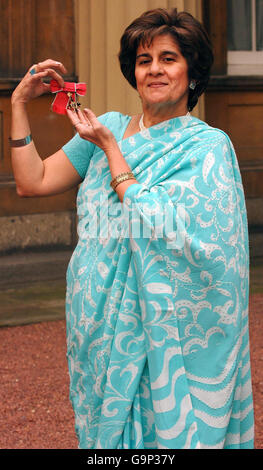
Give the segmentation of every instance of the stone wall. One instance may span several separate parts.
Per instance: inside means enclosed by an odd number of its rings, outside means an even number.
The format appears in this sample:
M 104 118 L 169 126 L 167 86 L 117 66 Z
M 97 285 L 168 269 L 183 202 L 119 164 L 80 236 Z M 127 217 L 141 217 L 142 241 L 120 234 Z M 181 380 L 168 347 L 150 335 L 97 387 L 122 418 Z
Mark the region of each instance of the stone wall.
M 37 214 L 3 217 L 0 218 L 0 254 L 34 249 L 47 248 L 57 249 L 62 248 L 70 248 L 74 246 L 76 242 L 76 215 L 72 210 L 67 212 L 60 212 Z

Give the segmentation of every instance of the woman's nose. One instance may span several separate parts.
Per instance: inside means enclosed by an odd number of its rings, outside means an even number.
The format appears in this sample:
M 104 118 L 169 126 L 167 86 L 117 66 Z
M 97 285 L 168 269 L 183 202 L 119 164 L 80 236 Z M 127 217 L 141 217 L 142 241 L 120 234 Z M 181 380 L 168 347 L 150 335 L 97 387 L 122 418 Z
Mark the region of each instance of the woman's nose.
M 150 73 L 154 75 L 157 75 L 163 72 L 161 64 L 158 60 L 152 60 L 150 68 Z

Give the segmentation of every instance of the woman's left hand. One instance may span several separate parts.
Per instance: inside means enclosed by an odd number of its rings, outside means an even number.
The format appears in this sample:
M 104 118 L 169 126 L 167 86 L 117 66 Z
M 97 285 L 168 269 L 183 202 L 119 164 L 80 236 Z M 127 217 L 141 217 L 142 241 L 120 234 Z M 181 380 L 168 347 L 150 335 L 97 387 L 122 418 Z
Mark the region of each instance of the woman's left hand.
M 114 142 L 116 142 L 114 136 L 110 130 L 105 126 L 100 123 L 96 116 L 91 110 L 87 109 L 74 111 L 67 108 L 67 114 L 70 120 L 75 128 L 79 134 L 81 138 L 85 139 L 93 143 L 102 149 L 106 153 L 111 147 Z

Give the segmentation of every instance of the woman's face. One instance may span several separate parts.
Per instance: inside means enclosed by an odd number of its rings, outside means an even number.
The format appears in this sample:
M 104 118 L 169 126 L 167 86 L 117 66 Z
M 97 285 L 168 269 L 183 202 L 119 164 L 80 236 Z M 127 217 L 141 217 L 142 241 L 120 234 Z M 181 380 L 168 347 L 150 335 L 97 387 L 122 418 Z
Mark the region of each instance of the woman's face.
M 182 55 L 177 45 L 171 35 L 167 34 L 165 35 L 156 36 L 150 46 L 146 46 L 139 45 L 137 52 L 135 70 L 135 75 L 137 83 L 137 89 L 142 101 L 143 109 L 162 106 L 173 107 L 177 116 L 186 114 L 188 110 L 187 106 L 189 90 L 188 65 L 186 60 Z

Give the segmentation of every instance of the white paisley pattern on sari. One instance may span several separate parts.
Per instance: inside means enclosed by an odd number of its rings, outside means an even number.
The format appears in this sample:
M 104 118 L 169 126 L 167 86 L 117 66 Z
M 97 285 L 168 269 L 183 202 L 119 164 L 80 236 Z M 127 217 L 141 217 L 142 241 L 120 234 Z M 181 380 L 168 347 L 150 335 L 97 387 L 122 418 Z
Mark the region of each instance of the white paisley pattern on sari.
M 76 136 L 62 148 L 73 163 L 83 153 L 86 161 L 75 164 L 83 178 L 77 197 L 79 240 L 68 267 L 66 310 L 67 334 L 67 350 L 70 378 L 70 396 L 75 414 L 79 447 L 91 449 L 139 449 L 252 448 L 254 435 L 253 403 L 251 381 L 248 320 L 249 273 L 249 254 L 246 211 L 242 182 L 233 146 L 226 134 L 191 116 L 176 118 L 154 126 L 125 140 L 121 138 L 130 119 L 115 111 L 100 118 L 114 133 L 125 159 L 139 182 L 128 187 L 122 205 L 110 186 L 111 176 L 106 156 L 102 150 Z

